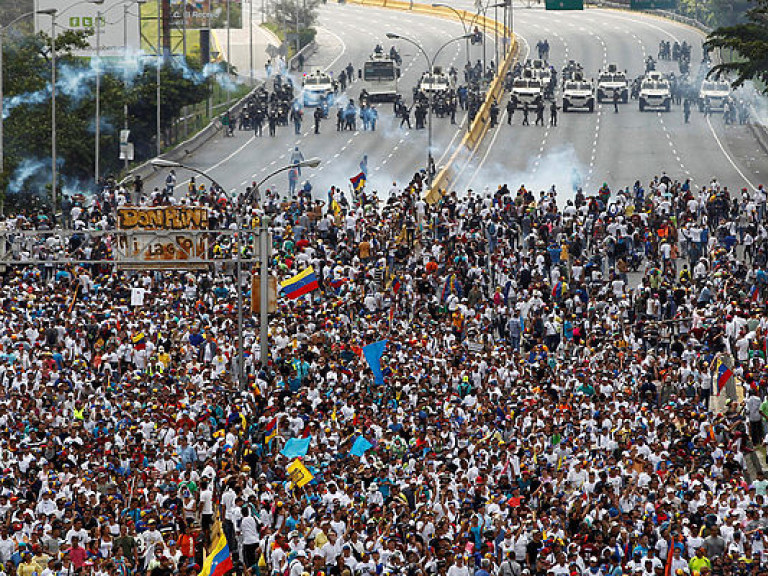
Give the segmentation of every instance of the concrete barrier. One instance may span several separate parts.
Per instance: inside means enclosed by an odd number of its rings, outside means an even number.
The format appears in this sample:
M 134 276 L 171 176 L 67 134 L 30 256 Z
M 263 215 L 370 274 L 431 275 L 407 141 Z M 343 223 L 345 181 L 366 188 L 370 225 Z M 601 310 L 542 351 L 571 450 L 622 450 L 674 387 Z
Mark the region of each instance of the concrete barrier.
M 292 57 L 288 62 L 288 67 L 290 71 L 295 71 L 298 67 L 298 59 L 301 54 L 305 60 L 312 55 L 317 51 L 317 45 L 315 41 L 312 41 L 304 47 Z
M 496 76 L 490 85 L 485 99 L 474 120 L 458 147 L 451 156 L 446 164 L 438 173 L 433 181 L 432 188 L 425 193 L 424 197 L 425 201 L 431 204 L 438 202 L 454 183 L 456 177 L 455 168 L 459 161 L 469 162 L 474 152 L 483 140 L 490 127 L 490 110 L 494 100 L 499 100 L 503 92 L 503 80 L 507 72 L 512 66 L 517 56 L 517 39 L 512 35 L 512 42 L 507 56 L 502 62 Z

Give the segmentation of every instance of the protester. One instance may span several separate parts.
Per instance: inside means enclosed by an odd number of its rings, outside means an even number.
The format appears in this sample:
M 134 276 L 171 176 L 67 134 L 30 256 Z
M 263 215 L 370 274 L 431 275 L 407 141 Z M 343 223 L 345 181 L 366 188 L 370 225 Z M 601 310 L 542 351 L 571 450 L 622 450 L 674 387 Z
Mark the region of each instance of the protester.
M 200 573 L 204 549 L 223 530 L 236 568 L 260 575 L 278 575 L 619 576 L 623 574 L 764 574 L 768 507 L 762 461 L 765 419 L 766 283 L 765 192 L 732 192 L 716 181 L 698 188 L 665 175 L 615 192 L 607 186 L 563 202 L 553 190 L 536 193 L 526 188 L 446 194 L 435 206 L 423 201 L 424 173 L 418 173 L 404 190 L 394 183 L 386 199 L 365 191 L 364 173 L 352 195 L 335 188 L 323 202 L 304 190 L 286 202 L 273 190 L 233 197 L 201 185 L 182 198 L 178 186 L 142 193 L 140 204 L 207 207 L 213 267 L 193 271 L 123 270 L 114 264 L 116 242 L 108 234 L 85 237 L 82 230 L 113 230 L 117 211 L 136 199 L 114 182 L 91 199 L 69 198 L 74 236 L 52 231 L 52 219 L 30 211 L 5 218 L 6 228 L 18 233 L 2 288 L 0 438 L 2 465 L 0 560 L 15 574 L 87 572 L 113 574 Z M 273 236 L 271 269 L 286 286 L 270 325 L 269 364 L 259 365 L 258 317 L 245 316 L 243 381 L 239 380 L 234 236 L 215 232 L 237 227 L 238 212 L 248 228 L 268 217 Z M 294 299 L 292 281 L 300 272 L 317 281 Z M 292 471 L 299 462 L 312 480 L 301 486 Z

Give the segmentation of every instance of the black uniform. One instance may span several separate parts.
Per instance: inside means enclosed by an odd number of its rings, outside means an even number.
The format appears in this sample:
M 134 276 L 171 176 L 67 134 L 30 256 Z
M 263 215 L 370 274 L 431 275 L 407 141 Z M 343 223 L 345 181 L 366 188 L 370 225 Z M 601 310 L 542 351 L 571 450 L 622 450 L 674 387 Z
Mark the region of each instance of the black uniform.
M 550 105 L 550 126 L 557 126 L 558 111 L 558 107 L 556 103 L 556 102 L 553 101 Z
M 515 106 L 513 101 L 510 99 L 507 104 L 506 108 L 507 116 L 507 125 L 511 125 L 513 115 L 515 110 Z

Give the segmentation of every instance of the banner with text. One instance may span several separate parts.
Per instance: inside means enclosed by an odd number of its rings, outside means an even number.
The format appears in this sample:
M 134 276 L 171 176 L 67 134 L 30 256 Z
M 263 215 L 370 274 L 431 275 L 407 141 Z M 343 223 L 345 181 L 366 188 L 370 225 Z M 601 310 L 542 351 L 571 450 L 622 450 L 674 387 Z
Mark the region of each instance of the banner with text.
M 122 268 L 197 269 L 207 267 L 209 255 L 208 214 L 206 208 L 192 207 L 153 207 L 149 208 L 125 207 L 117 210 L 118 229 L 125 232 L 118 237 L 118 245 L 115 253 L 116 259 Z

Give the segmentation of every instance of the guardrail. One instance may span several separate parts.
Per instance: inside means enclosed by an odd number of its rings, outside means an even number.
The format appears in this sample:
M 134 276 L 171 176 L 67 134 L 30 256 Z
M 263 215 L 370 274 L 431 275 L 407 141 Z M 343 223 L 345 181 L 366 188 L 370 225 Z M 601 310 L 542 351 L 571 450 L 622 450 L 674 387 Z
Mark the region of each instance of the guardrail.
M 708 35 L 712 30 L 712 28 L 693 18 L 687 17 L 668 10 L 657 9 L 657 10 L 632 9 L 628 3 L 617 2 L 609 0 L 599 0 L 590 4 L 596 7 L 604 7 L 629 11 L 635 13 L 643 13 L 653 15 L 678 22 L 700 30 Z

